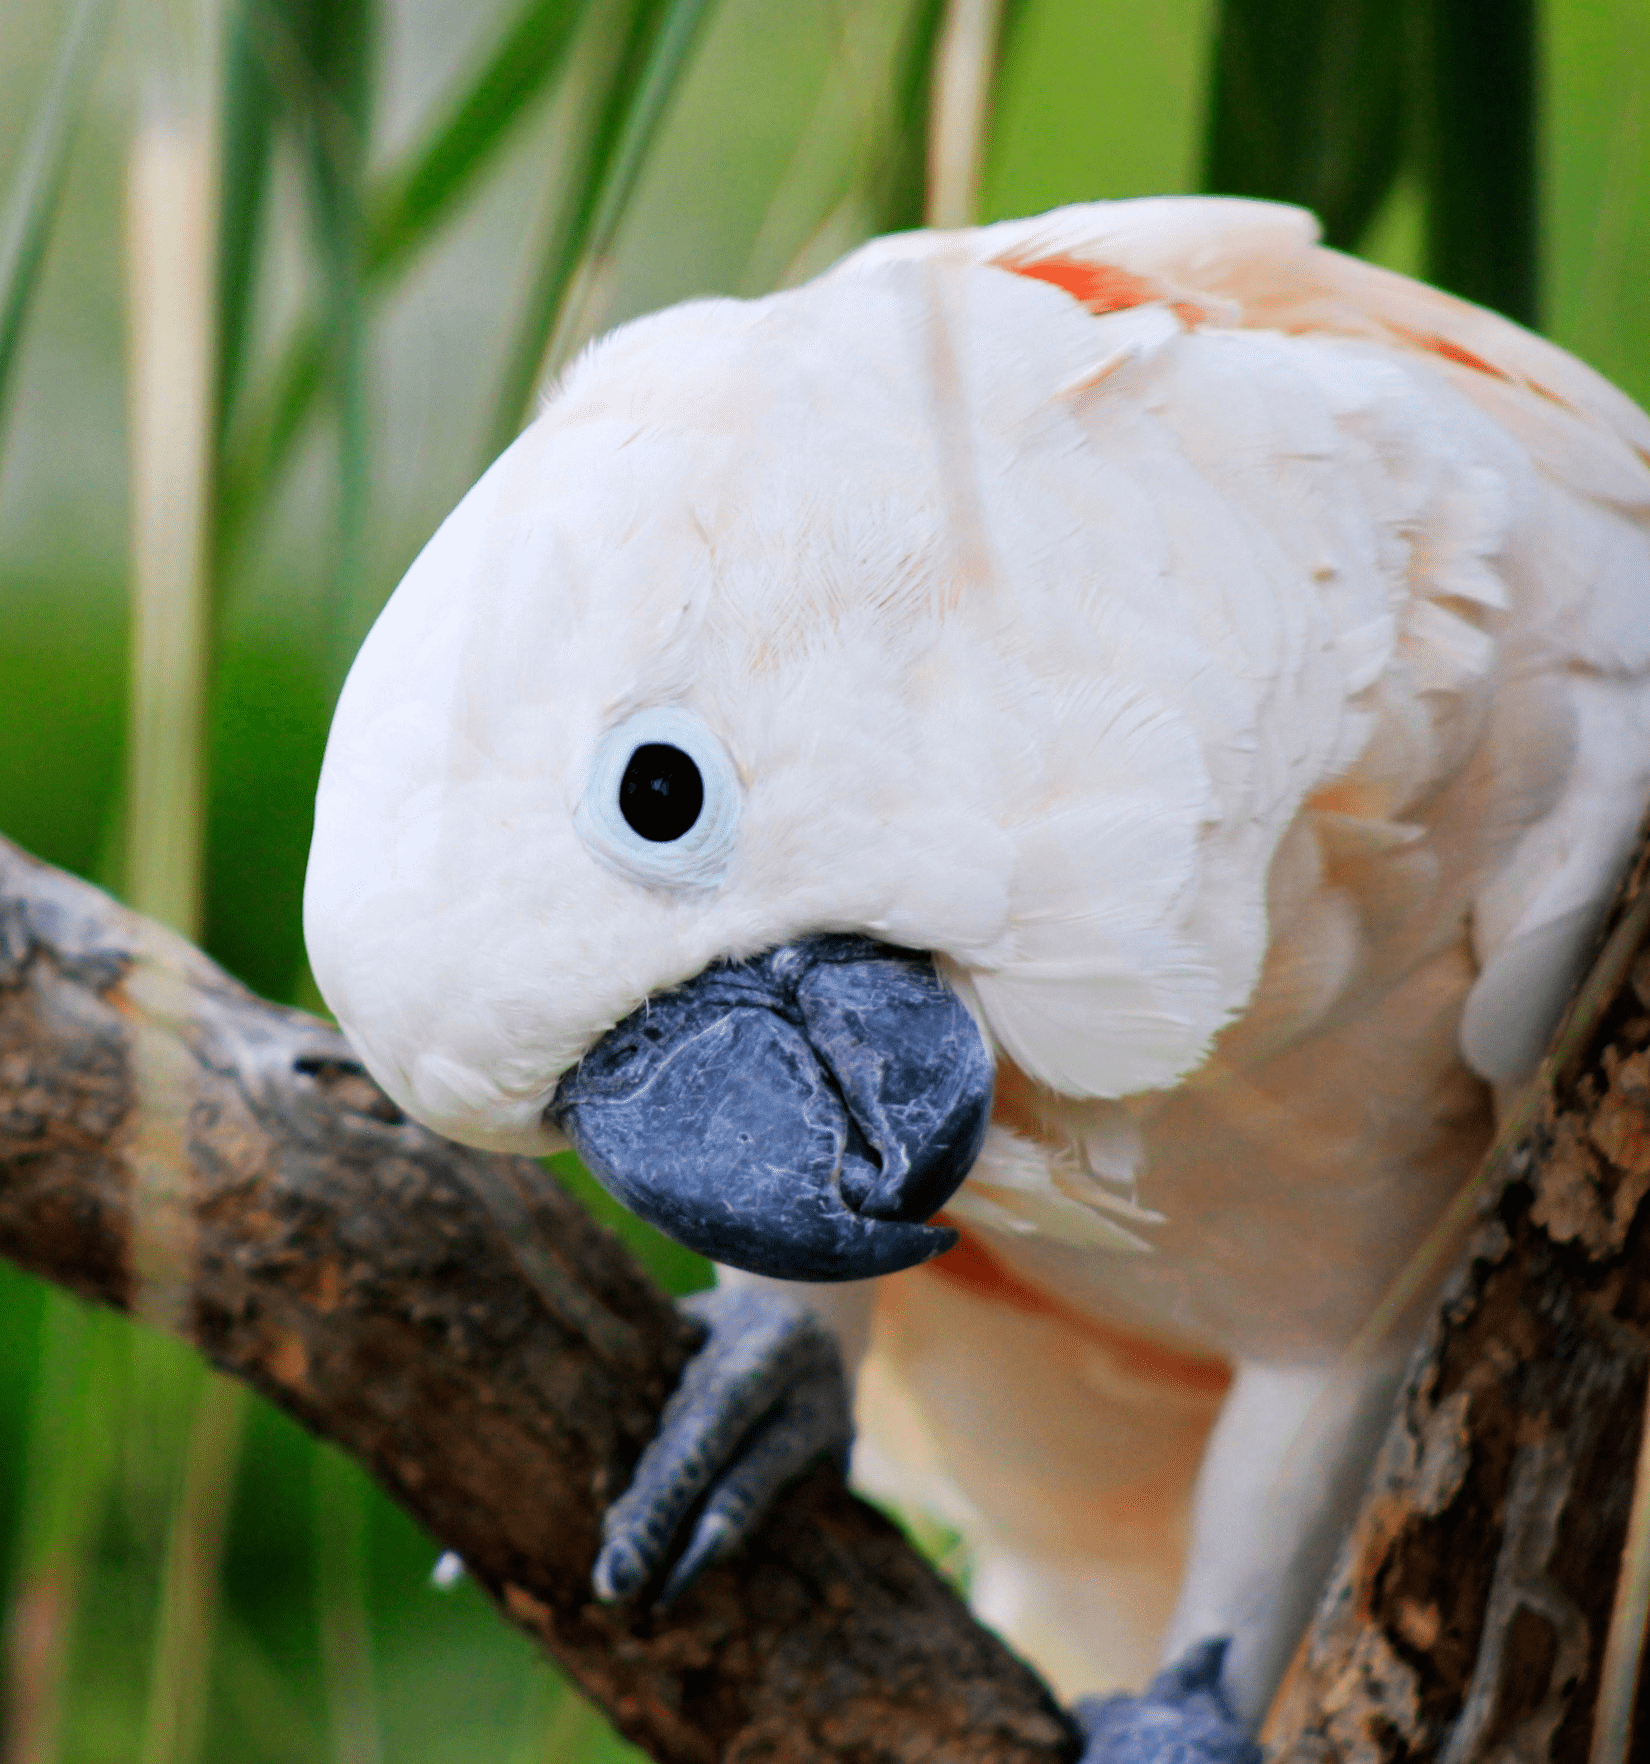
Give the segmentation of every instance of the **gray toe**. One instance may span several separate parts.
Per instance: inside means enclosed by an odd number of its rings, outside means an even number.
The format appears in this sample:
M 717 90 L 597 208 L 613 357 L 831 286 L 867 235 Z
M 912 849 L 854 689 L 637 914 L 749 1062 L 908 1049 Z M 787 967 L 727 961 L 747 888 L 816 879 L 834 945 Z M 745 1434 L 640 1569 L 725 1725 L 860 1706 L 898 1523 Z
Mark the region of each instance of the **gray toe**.
M 1261 1748 L 1235 1716 L 1220 1680 L 1229 1638 L 1221 1637 L 1200 1642 L 1155 1678 L 1144 1694 L 1085 1699 L 1074 1711 L 1087 1743 L 1080 1764 L 1262 1764 Z
M 662 1414 L 659 1432 L 638 1463 L 630 1488 L 607 1512 L 593 1582 L 598 1598 L 613 1602 L 633 1595 L 658 1573 L 687 1515 L 703 1498 L 704 1506 L 686 1548 L 662 1590 L 665 1601 L 680 1595 L 703 1568 L 742 1543 L 781 1488 L 824 1451 L 844 1451 L 851 1434 L 845 1381 L 835 1339 L 802 1304 L 782 1295 L 754 1289 L 718 1289 L 684 1300 L 682 1308 L 706 1323 L 708 1334 Z

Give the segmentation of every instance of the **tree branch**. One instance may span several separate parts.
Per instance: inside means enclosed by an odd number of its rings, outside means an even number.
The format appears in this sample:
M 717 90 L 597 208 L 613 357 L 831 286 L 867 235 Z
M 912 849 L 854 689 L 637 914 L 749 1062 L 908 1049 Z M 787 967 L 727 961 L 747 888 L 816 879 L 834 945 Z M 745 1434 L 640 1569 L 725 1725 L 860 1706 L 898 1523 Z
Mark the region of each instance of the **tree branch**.
M 1412 1366 L 1361 1512 L 1267 1726 L 1274 1757 L 1324 1764 L 1331 1760 L 1587 1760 L 1634 1486 L 1650 1378 L 1650 1208 L 1650 849 L 1642 839 L 1600 956 L 1562 1024 L 1530 1097 L 1490 1155 L 1466 1214 L 1471 1234 Z M 1650 1736 L 1645 1674 L 1637 1685 L 1637 1751 L 1623 1735 L 1615 1758 L 1642 1757 Z M 1625 1637 L 1635 1659 L 1645 1639 Z
M 364 1462 L 639 1745 L 666 1762 L 1053 1764 L 1076 1750 L 1068 1726 L 1036 1679 L 979 1626 L 898 1533 L 822 1468 L 784 1498 L 758 1539 L 662 1619 L 600 1607 L 587 1592 L 602 1508 L 625 1481 L 695 1336 L 618 1245 L 530 1161 L 468 1152 L 405 1121 L 361 1071 L 338 1034 L 310 1018 L 257 1000 L 179 939 L 0 841 L 0 1252 L 39 1275 L 183 1332 L 211 1358 Z M 1650 1386 L 1650 852 L 1642 843 L 1600 958 L 1559 1033 L 1529 1104 L 1494 1151 L 1466 1212 L 1472 1233 L 1411 1372 L 1359 1518 L 1268 1724 L 1273 1756 L 1305 1760 L 1587 1756 Z M 1650 1684 L 1640 1677 L 1637 1732 L 1650 1731 Z
M 622 1488 L 696 1337 L 621 1248 L 531 1161 L 469 1152 L 406 1121 L 363 1074 L 340 1035 L 309 1017 L 256 999 L 183 941 L 0 840 L 0 1253 L 34 1273 L 183 1333 L 213 1361 L 361 1460 L 634 1741 L 666 1764 L 1058 1764 L 1078 1749 L 1066 1720 L 1033 1674 L 987 1633 L 894 1529 L 822 1466 L 786 1495 L 754 1542 L 661 1618 L 597 1605 L 588 1591 L 602 1508 Z

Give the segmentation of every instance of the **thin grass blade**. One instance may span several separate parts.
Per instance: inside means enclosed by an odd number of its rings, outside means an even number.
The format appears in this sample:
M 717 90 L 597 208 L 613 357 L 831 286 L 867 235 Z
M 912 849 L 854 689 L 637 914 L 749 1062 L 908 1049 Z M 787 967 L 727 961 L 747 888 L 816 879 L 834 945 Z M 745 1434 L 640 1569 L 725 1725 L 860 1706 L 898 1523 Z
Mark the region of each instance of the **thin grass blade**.
M 59 201 L 69 156 L 97 69 L 113 9 L 112 0 L 79 0 L 66 28 L 39 109 L 26 140 L 0 225 L 0 438 L 12 371 Z
M 639 80 L 619 116 L 613 150 L 605 159 L 606 170 L 596 197 L 589 233 L 590 250 L 598 255 L 608 248 L 631 198 L 658 129 L 678 88 L 713 0 L 672 0 L 662 8 L 651 6 L 645 9 L 656 16 L 637 38 L 638 47 L 645 45 Z
M 1206 191 L 1299 203 L 1320 216 L 1328 244 L 1354 250 L 1396 179 L 1404 149 L 1405 8 L 1389 0 L 1222 0 L 1216 20 L 1202 186 Z
M 125 889 L 131 905 L 187 936 L 198 937 L 201 923 L 206 708 L 210 686 L 210 621 L 207 588 L 206 531 L 211 419 L 212 140 L 205 120 L 166 109 L 145 117 L 132 146 L 127 203 L 132 619 L 125 870 Z
M 929 135 L 926 219 L 929 225 L 948 229 L 976 224 L 1005 0 L 949 0 L 936 53 Z
M 370 125 L 370 63 L 377 22 L 374 0 L 310 0 L 310 66 L 315 82 L 307 128 L 312 216 L 324 273 L 326 332 L 330 342 L 327 376 L 337 421 L 336 494 L 330 592 L 330 673 L 339 681 L 372 613 L 366 576 L 366 544 L 371 488 L 370 435 L 366 357 L 364 176 Z
M 209 514 L 216 410 L 217 130 L 197 65 L 207 44 L 206 20 L 197 13 L 198 37 L 157 32 L 167 48 L 157 58 L 131 148 L 126 217 L 132 527 L 132 681 L 126 823 L 126 892 L 135 906 L 198 940 L 202 918 L 207 717 L 213 664 Z M 185 1448 L 181 1492 L 169 1519 L 141 1754 L 148 1764 L 191 1764 L 199 1744 L 211 1667 L 223 1527 L 236 1471 L 244 1392 L 222 1380 L 208 1387 Z M 154 1103 L 131 1150 L 134 1314 L 160 1329 L 185 1334 L 192 1300 L 193 1236 L 176 1098 L 184 1092 L 176 1048 L 158 1036 L 138 1039 L 133 1051 L 133 1086 Z M 135 1378 L 126 1414 L 113 1423 L 128 1435 L 164 1432 L 163 1451 L 146 1456 L 173 1460 L 175 1433 L 161 1427 L 157 1398 L 202 1383 L 195 1363 L 178 1364 L 169 1343 L 154 1335 L 134 1342 L 134 1362 L 162 1376 Z
M 641 0 L 632 11 L 630 28 L 597 112 L 586 149 L 573 175 L 576 194 L 570 209 L 559 218 L 505 360 L 486 448 L 489 460 L 513 440 L 530 413 L 533 398 L 550 365 L 559 331 L 563 334 L 576 278 L 582 271 L 587 284 L 612 243 L 662 121 L 685 73 L 713 0 Z
M 215 406 L 216 451 L 220 452 L 242 379 L 248 349 L 259 245 L 279 110 L 278 96 L 270 79 L 254 13 L 260 0 L 237 0 L 226 17 L 222 104 L 218 235 Z

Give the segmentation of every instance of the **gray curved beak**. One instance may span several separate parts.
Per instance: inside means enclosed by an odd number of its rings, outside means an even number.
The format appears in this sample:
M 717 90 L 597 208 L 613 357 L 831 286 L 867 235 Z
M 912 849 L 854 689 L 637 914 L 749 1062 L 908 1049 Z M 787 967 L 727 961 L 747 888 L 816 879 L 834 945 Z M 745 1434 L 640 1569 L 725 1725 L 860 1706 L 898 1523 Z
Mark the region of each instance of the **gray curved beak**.
M 673 1239 L 715 1260 L 769 1276 L 815 1282 L 863 1279 L 913 1266 L 952 1247 L 956 1233 L 924 1224 L 963 1181 L 978 1154 L 989 1115 L 994 1074 L 991 1059 L 969 1014 L 926 956 L 850 935 L 827 934 L 789 944 L 743 963 L 716 965 L 681 987 L 650 1001 L 617 1026 L 563 1079 L 548 1111 L 610 1193 Z

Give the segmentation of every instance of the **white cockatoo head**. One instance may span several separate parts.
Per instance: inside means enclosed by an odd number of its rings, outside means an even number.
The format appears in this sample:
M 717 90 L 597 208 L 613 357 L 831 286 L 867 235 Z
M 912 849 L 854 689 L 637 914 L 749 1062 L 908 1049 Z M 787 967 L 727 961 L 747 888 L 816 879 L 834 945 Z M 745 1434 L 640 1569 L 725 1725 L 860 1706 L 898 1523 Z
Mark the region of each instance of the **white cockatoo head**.
M 1118 1095 L 1186 1069 L 1222 1019 L 1218 966 L 1181 934 L 1209 786 L 1187 721 L 1124 678 L 1084 610 L 1026 620 L 1022 600 L 1056 573 L 1055 551 L 1085 526 L 1047 470 L 1038 507 L 1003 501 L 1020 447 L 1075 453 L 1055 392 L 1096 355 L 1096 321 L 1060 291 L 986 266 L 894 261 L 758 302 L 703 301 L 627 326 L 597 347 L 439 529 L 369 634 L 341 696 L 321 778 L 304 916 L 318 986 L 376 1079 L 411 1115 L 464 1142 L 534 1154 L 573 1140 L 597 1174 L 644 1216 L 719 1259 L 799 1278 L 858 1278 L 938 1254 L 951 1234 L 925 1225 L 977 1156 L 991 1097 L 993 1035 L 1044 1081 Z M 1117 314 L 1113 340 L 1157 335 L 1163 315 Z M 1093 909 L 1095 875 L 1110 865 L 1135 882 Z M 1052 1056 L 1039 1068 L 1019 1026 L 1048 1021 Z M 1061 1014 L 1071 976 L 1093 1034 Z
M 364 645 L 341 696 L 323 770 L 306 894 L 306 933 L 317 983 L 376 1078 L 411 1115 L 464 1142 L 536 1154 L 560 1145 L 558 1085 L 614 1028 L 646 1004 L 646 1033 L 668 1020 L 709 1059 L 712 1027 L 731 1033 L 742 1067 L 721 1074 L 746 1097 L 756 1137 L 818 1138 L 827 1165 L 876 1145 L 858 1200 L 873 1208 L 889 1108 L 928 1136 L 874 1239 L 896 1266 L 943 1248 L 950 1234 L 916 1225 L 943 1202 L 976 1154 L 990 1096 L 990 1062 L 968 1012 L 917 951 L 970 950 L 1001 934 L 1005 866 L 972 774 L 987 761 L 968 649 L 948 643 L 944 609 L 961 571 L 935 492 L 931 438 L 912 429 L 902 290 L 871 285 L 850 301 L 703 302 L 630 327 L 604 343 L 456 509 L 409 571 Z M 804 1041 L 828 1039 L 825 1017 L 882 1012 L 892 1037 L 843 1120 L 821 1119 L 810 1075 L 793 1076 L 792 1120 L 770 1119 Z M 594 1166 L 640 1209 L 727 1258 L 741 1247 L 648 1207 L 647 1172 L 609 1168 L 618 1154 L 569 1126 Z M 663 1167 L 708 1129 L 690 1110 L 635 1155 Z M 780 1040 L 730 1029 L 756 976 L 773 996 L 761 1017 L 788 1024 Z M 781 959 L 725 970 L 715 1000 L 672 990 L 763 951 Z M 867 323 L 888 333 L 885 361 L 864 362 Z M 825 1090 L 855 1090 L 840 1049 Z M 768 1166 L 793 1155 L 764 1142 Z

